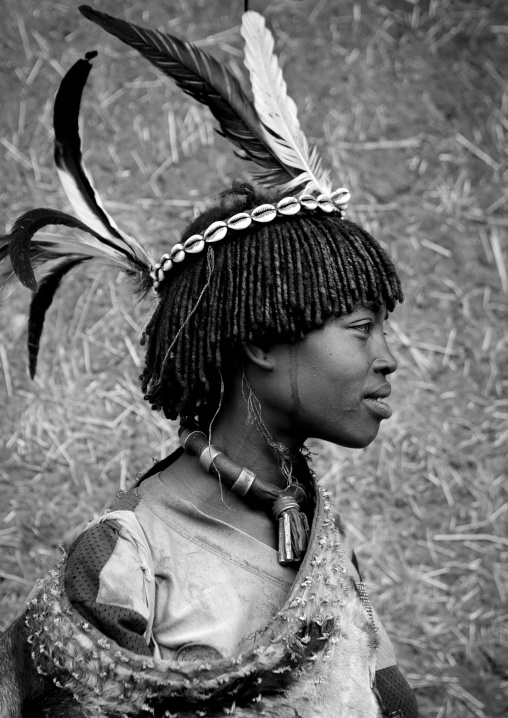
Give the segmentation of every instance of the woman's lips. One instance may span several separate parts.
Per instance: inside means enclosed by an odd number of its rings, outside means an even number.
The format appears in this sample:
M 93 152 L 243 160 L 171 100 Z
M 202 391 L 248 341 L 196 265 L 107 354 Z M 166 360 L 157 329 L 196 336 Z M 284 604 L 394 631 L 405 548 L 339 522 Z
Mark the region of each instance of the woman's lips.
M 365 402 L 370 412 L 374 414 L 382 419 L 389 419 L 392 415 L 393 411 L 390 405 L 379 399 L 373 398 L 364 398 L 364 402 Z

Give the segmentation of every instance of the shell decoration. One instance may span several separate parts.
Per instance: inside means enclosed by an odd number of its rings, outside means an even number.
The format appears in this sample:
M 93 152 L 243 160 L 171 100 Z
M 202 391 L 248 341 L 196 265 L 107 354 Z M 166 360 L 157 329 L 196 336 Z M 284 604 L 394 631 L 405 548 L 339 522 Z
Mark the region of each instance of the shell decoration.
M 322 194 L 316 197 L 311 194 L 303 194 L 298 198 L 290 196 L 282 199 L 275 205 L 269 204 L 260 205 L 249 212 L 241 212 L 234 215 L 226 221 L 217 221 L 212 223 L 202 235 L 198 234 L 193 235 L 182 243 L 175 244 L 172 248 L 170 253 L 162 255 L 160 262 L 152 266 L 150 274 L 153 281 L 154 292 L 158 293 L 160 285 L 176 263 L 182 262 L 187 254 L 198 254 L 204 250 L 206 244 L 212 244 L 223 240 L 230 230 L 241 231 L 249 228 L 253 221 L 260 224 L 272 222 L 279 217 L 293 216 L 301 211 L 313 211 L 318 209 L 326 213 L 338 212 L 341 218 L 347 209 L 350 198 L 350 192 L 345 188 L 340 188 L 332 192 L 329 196 Z

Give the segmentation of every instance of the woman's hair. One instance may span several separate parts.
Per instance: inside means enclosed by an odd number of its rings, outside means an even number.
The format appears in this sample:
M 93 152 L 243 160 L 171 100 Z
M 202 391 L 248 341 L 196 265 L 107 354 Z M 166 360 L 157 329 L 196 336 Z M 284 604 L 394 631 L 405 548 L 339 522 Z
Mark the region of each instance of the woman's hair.
M 160 301 L 143 335 L 142 343 L 147 345 L 145 368 L 140 378 L 145 399 L 151 402 L 153 409 L 162 409 L 168 419 L 195 417 L 207 426 L 218 405 L 222 374 L 241 360 L 243 343 L 250 342 L 262 344 L 299 341 L 311 330 L 321 327 L 326 319 L 351 313 L 357 303 L 385 304 L 390 312 L 404 298 L 394 265 L 375 239 L 355 223 L 340 218 L 338 213 L 327 214 L 318 210 L 280 218 L 265 225 L 254 223 L 244 232 L 231 232 L 232 238 L 208 246 L 207 253 L 187 257 L 181 265 L 175 265 L 160 289 Z M 278 199 L 272 195 L 259 192 L 249 184 L 236 184 L 221 196 L 220 203 L 204 212 L 189 225 L 181 241 L 197 233 L 202 234 L 211 223 Z

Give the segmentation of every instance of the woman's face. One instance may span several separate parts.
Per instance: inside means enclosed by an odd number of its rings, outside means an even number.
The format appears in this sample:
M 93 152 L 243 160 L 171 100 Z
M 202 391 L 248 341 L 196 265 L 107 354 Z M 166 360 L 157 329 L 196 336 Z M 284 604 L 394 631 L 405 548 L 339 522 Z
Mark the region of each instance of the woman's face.
M 390 385 L 386 377 L 397 369 L 397 362 L 389 350 L 384 333 L 385 305 L 368 307 L 358 305 L 352 314 L 327 320 L 323 328 L 311 332 L 302 340 L 294 344 L 275 345 L 268 350 L 273 360 L 273 369 L 265 374 L 266 385 L 262 401 L 263 413 L 282 440 L 316 438 L 353 448 L 364 448 L 377 436 L 381 420 L 391 416 L 391 408 L 383 400 L 390 395 Z

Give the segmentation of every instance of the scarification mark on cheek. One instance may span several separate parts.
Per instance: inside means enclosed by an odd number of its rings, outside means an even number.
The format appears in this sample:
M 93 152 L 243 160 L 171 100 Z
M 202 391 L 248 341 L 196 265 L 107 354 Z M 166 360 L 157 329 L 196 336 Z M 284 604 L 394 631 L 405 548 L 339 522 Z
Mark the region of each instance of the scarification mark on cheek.
M 300 415 L 300 407 L 301 403 L 298 388 L 298 353 L 292 345 L 289 350 L 289 372 L 291 388 L 292 405 L 291 414 L 295 419 Z

